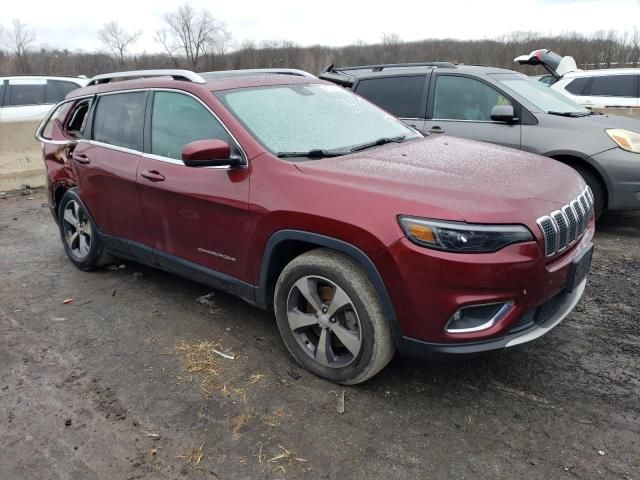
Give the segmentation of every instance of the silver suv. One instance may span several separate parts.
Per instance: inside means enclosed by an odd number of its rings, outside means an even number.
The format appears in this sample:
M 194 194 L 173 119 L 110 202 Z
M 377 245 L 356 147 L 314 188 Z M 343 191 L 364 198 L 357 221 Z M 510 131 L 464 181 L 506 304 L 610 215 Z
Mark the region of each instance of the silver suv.
M 597 217 L 605 210 L 640 210 L 640 121 L 629 118 L 597 114 L 577 104 L 570 99 L 539 82 L 515 71 L 483 66 L 465 66 L 442 62 L 433 63 L 377 65 L 335 68 L 331 64 L 319 77 L 351 89 L 395 115 L 413 127 L 433 133 L 441 133 L 499 144 L 548 156 L 571 166 L 582 175 L 593 191 Z

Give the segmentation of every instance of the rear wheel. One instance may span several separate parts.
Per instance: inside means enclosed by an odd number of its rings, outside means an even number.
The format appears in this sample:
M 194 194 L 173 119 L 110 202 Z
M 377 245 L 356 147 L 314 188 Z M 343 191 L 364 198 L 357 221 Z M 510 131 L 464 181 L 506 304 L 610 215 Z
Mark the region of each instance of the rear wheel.
M 69 189 L 62 198 L 59 208 L 58 219 L 61 238 L 66 254 L 75 266 L 82 270 L 92 270 L 99 267 L 108 262 L 109 257 L 106 253 L 97 233 L 97 229 L 76 192 Z
M 275 313 L 279 329 L 286 346 L 294 359 L 304 367 L 319 376 L 338 383 L 353 384 L 363 382 L 378 373 L 392 359 L 394 347 L 389 328 L 378 297 L 374 288 L 361 268 L 350 258 L 329 250 L 319 249 L 302 254 L 287 265 L 277 281 L 274 298 Z
M 590 188 L 593 194 L 594 200 L 594 211 L 595 219 L 598 220 L 602 214 L 605 208 L 605 191 L 602 183 L 596 174 L 589 170 L 581 167 L 575 166 L 574 169 L 579 173 Z

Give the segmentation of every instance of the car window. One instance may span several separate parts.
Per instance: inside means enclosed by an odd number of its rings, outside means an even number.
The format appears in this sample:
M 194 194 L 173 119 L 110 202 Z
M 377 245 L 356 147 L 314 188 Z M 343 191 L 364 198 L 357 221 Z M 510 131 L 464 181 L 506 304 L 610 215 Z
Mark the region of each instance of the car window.
M 0 106 L 4 105 L 3 104 L 3 100 L 5 88 L 5 84 L 4 81 L 0 81 Z
M 63 100 L 69 92 L 75 89 L 79 88 L 79 86 L 73 82 L 56 80 L 48 80 L 46 85 L 45 92 L 45 103 L 49 103 L 54 104 L 59 102 Z
M 57 126 L 57 130 L 59 133 L 62 129 L 62 123 L 66 117 L 69 111 L 73 104 L 73 102 L 66 102 L 58 107 L 55 111 L 50 117 L 43 129 L 41 134 L 43 138 L 48 139 L 52 139 L 53 135 L 53 129 L 54 125 Z
M 99 98 L 93 122 L 92 135 L 93 140 L 113 145 L 140 151 L 143 128 L 146 92 L 133 92 L 104 95 Z
M 39 105 L 44 104 L 44 99 L 45 83 L 24 83 L 16 81 L 11 81 L 8 86 L 8 99 L 5 99 L 5 106 L 18 106 Z
M 84 100 L 77 103 L 72 110 L 67 123 L 65 131 L 75 137 L 81 137 L 87 122 L 88 114 L 87 116 L 91 102 L 90 100 Z
M 466 77 L 438 75 L 435 91 L 433 118 L 438 119 L 446 119 L 480 121 L 491 121 L 491 109 L 497 105 L 511 105 L 511 101 L 493 88 L 477 80 Z
M 361 80 L 358 84 L 355 92 L 393 114 L 399 117 L 406 118 L 420 118 L 421 103 L 425 79 L 424 75 L 418 76 L 406 76 L 379 78 Z
M 155 92 L 154 97 L 151 124 L 151 153 L 162 156 L 175 159 L 181 159 L 183 147 L 187 144 L 197 140 L 218 139 L 230 143 L 229 135 L 217 119 L 198 101 L 184 94 L 173 92 Z
M 575 95 L 579 95 L 583 94 L 585 88 L 589 82 L 592 77 L 581 77 L 575 79 L 566 85 L 565 89 L 571 93 Z
M 609 76 L 595 76 L 590 91 L 590 95 L 597 96 L 638 97 L 637 88 L 638 75 L 611 75 Z
M 343 151 L 354 147 L 383 139 L 400 137 L 405 139 L 420 138 L 420 134 L 410 128 L 394 117 L 350 91 L 335 85 L 317 84 L 298 84 L 291 85 L 245 88 L 217 92 L 216 95 L 238 119 L 267 149 L 276 154 L 287 152 L 306 152 L 317 149 Z

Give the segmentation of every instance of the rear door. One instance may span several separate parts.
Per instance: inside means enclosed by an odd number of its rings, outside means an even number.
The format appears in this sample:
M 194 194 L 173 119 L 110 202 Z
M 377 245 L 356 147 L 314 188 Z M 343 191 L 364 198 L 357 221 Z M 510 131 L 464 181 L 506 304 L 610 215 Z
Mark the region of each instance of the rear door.
M 410 74 L 384 77 L 378 77 L 361 79 L 354 85 L 353 89 L 356 93 L 389 112 L 414 128 L 422 129 L 424 125 L 429 74 Z
M 110 247 L 120 251 L 120 247 L 108 242 L 116 242 L 123 245 L 125 255 L 129 255 L 129 250 L 125 246 L 128 240 L 146 245 L 150 243 L 143 219 L 136 183 L 136 176 L 142 148 L 142 140 L 147 91 L 102 94 L 98 97 L 89 114 L 88 133 L 87 138 L 79 140 L 72 156 L 72 164 L 82 198 Z
M 427 119 L 425 123 L 425 130 L 444 133 L 455 136 L 504 145 L 514 148 L 521 148 L 521 126 L 519 122 L 509 124 L 491 121 L 491 109 L 497 105 L 513 105 L 517 116 L 520 108 L 508 95 L 489 84 L 474 77 L 463 75 L 445 74 L 437 73 L 429 91 L 429 97 Z
M 196 140 L 221 139 L 230 145 L 232 153 L 242 155 L 237 144 L 209 107 L 196 97 L 182 91 L 154 91 L 149 103 L 150 113 L 147 117 L 145 154 L 141 160 L 137 178 L 147 230 L 152 239 L 157 262 L 169 270 L 178 271 L 183 268 L 194 270 L 194 264 L 238 278 L 244 275 L 246 262 L 249 184 L 249 168 L 186 167 L 181 159 L 182 147 Z

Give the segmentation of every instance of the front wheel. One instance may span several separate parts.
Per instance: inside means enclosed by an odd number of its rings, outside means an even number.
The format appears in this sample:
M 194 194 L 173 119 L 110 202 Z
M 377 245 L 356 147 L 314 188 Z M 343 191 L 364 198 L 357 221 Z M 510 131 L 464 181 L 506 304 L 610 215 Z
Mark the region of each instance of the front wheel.
M 75 266 L 82 270 L 92 270 L 99 267 L 108 262 L 108 257 L 100 240 L 96 226 L 92 220 L 75 190 L 68 190 L 64 195 L 60 203 L 58 214 L 58 223 L 61 239 L 67 256 Z
M 282 272 L 275 287 L 274 304 L 277 323 L 286 347 L 297 362 L 313 373 L 334 382 L 345 384 L 355 384 L 363 382 L 377 374 L 391 359 L 394 353 L 394 346 L 389 327 L 376 291 L 364 272 L 351 258 L 330 250 L 320 249 L 307 252 L 292 260 Z
M 594 216 L 597 221 L 605 210 L 605 190 L 599 178 L 589 170 L 575 166 L 575 170 L 579 173 L 590 188 L 592 192 L 594 199 L 593 203 L 594 207 Z

